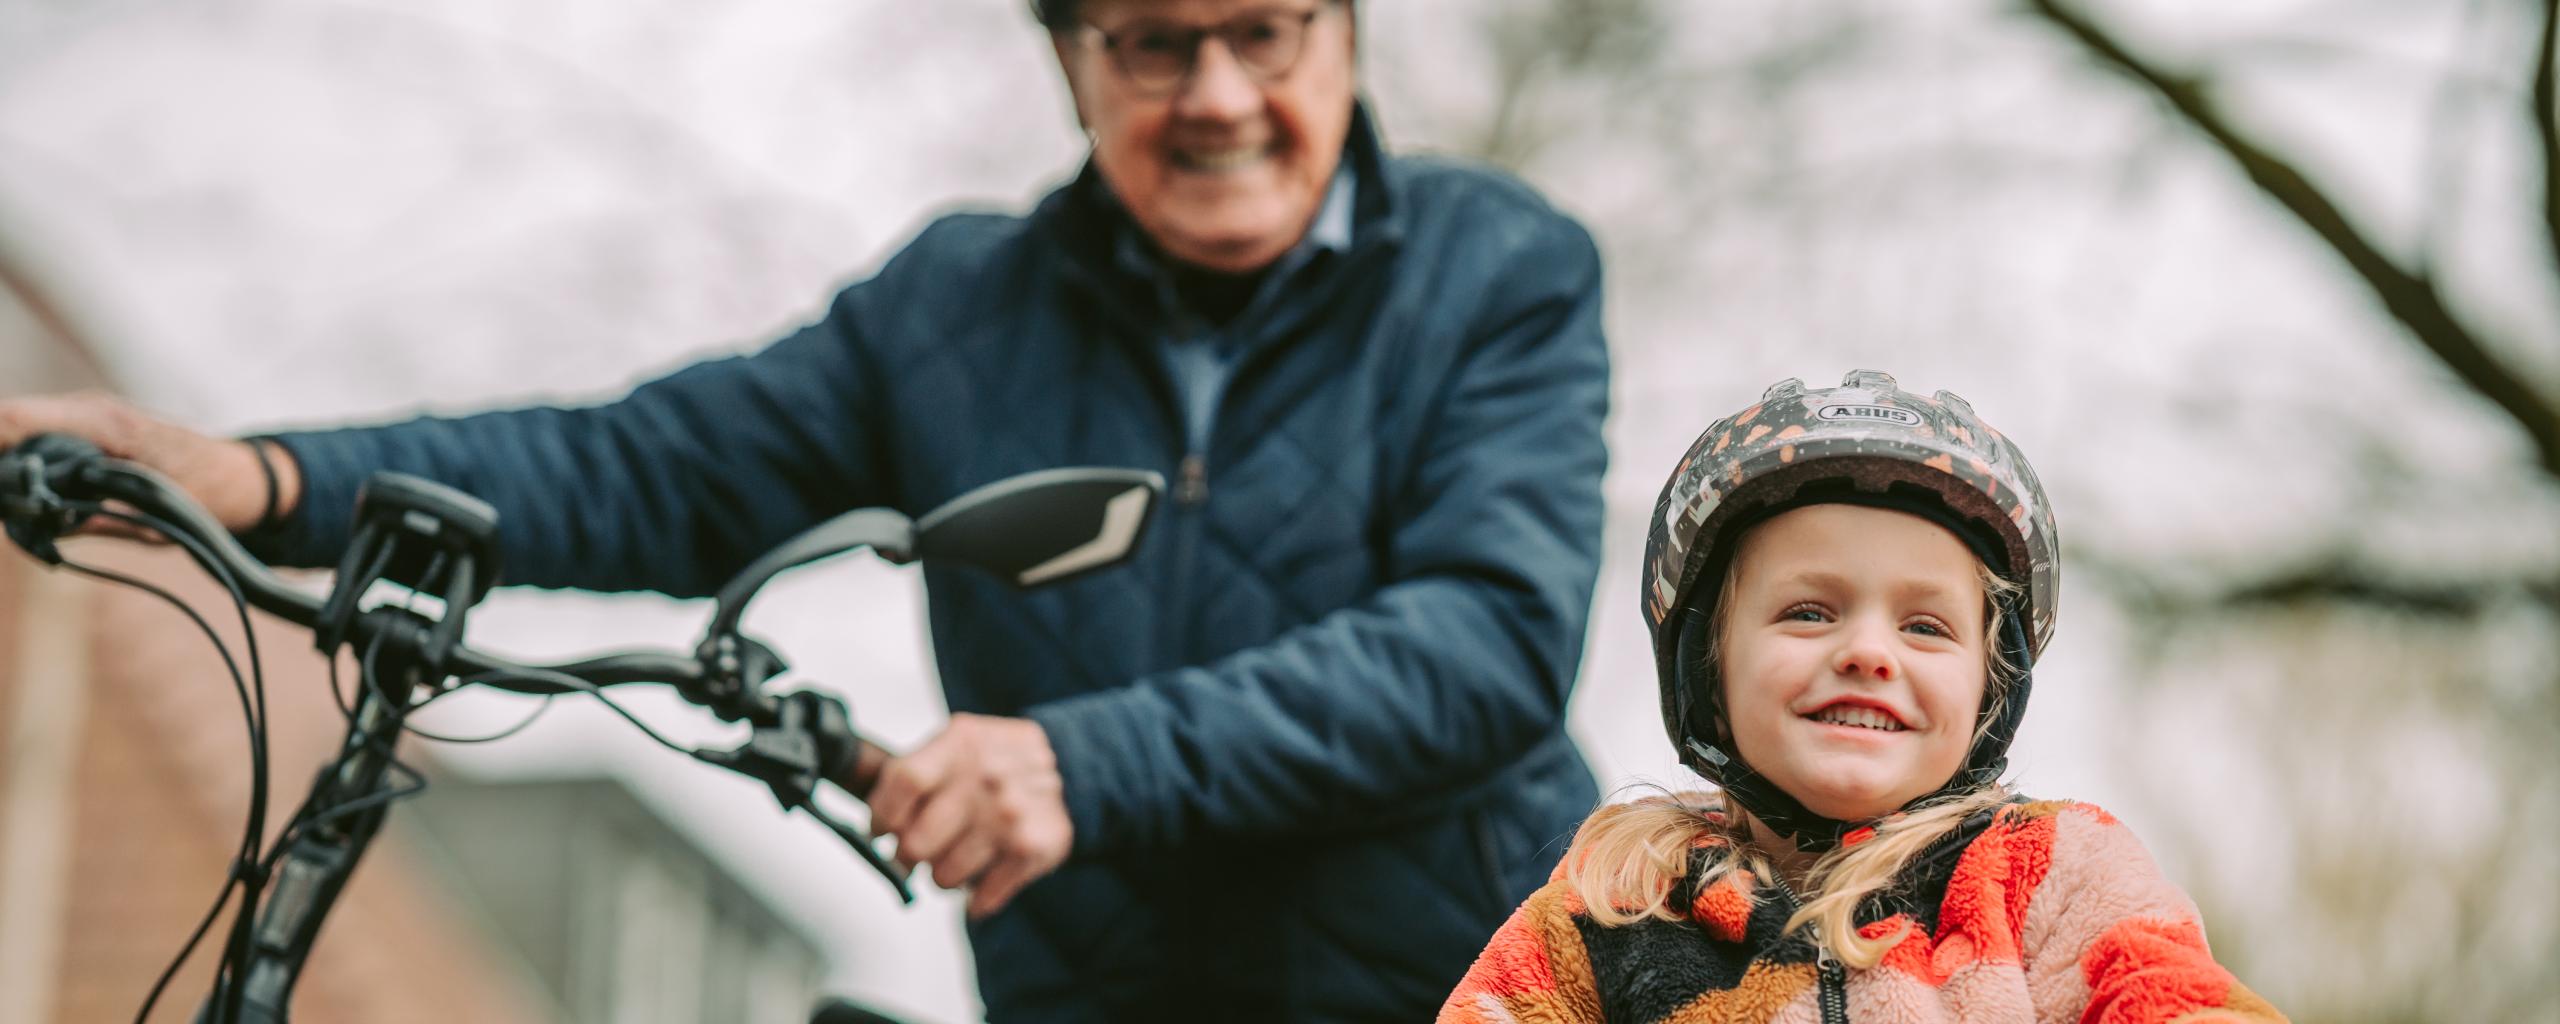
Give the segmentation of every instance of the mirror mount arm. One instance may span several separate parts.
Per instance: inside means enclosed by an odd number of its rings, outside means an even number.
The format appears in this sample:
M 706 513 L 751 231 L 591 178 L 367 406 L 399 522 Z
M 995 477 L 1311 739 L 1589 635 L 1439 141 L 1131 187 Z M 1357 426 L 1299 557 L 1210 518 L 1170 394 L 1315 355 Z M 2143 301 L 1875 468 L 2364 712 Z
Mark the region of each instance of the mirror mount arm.
M 715 594 L 715 613 L 705 637 L 735 636 L 745 607 L 773 577 L 787 570 L 866 546 L 888 561 L 903 564 L 914 561 L 914 524 L 903 514 L 887 508 L 867 508 L 850 512 L 812 530 L 759 557 Z
M 704 670 L 702 679 L 686 688 L 683 695 L 729 722 L 745 720 L 760 726 L 771 724 L 778 713 L 776 702 L 762 693 L 764 683 L 788 670 L 788 664 L 767 645 L 739 632 L 744 611 L 766 584 L 784 571 L 868 546 L 882 557 L 898 564 L 913 561 L 914 524 L 905 516 L 891 509 L 871 508 L 850 512 L 818 527 L 759 557 L 715 594 L 715 613 L 695 654 Z

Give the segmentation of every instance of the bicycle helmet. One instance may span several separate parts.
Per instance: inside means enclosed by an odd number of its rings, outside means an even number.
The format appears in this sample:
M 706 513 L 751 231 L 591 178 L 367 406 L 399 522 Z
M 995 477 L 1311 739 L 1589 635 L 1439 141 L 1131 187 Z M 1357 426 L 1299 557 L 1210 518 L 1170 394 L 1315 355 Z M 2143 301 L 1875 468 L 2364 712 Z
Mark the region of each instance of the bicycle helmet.
M 2050 506 L 2025 456 L 1959 397 L 1943 389 L 1930 398 L 1904 391 L 1886 373 L 1859 369 L 1848 374 L 1837 389 L 1808 389 L 1796 378 L 1771 386 L 1758 404 L 1711 425 L 1692 445 L 1661 491 L 1649 528 L 1640 602 L 1656 652 L 1663 724 L 1684 764 L 1725 790 L 1729 798 L 1808 852 L 1828 849 L 1857 824 L 1827 819 L 1809 810 L 1745 764 L 1721 723 L 1721 685 L 1709 651 L 1715 600 L 1738 538 L 1751 527 L 1785 511 L 1813 504 L 1851 503 L 1917 514 L 1951 530 L 1992 570 L 2020 587 L 2004 607 L 2003 659 L 2017 668 L 2004 701 L 1986 703 L 1986 727 L 1955 777 L 1911 806 L 1997 780 L 2027 701 L 2030 667 L 2052 633 L 2058 590 L 2058 542 Z

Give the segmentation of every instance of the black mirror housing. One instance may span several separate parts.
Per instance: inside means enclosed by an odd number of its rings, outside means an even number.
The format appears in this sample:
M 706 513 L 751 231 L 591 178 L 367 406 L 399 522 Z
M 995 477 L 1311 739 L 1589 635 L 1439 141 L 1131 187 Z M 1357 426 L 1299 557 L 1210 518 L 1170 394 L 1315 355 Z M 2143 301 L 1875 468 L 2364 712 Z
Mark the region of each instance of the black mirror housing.
M 1061 468 L 1022 474 L 973 489 L 913 521 L 891 508 L 858 509 L 819 524 L 757 559 L 715 594 L 716 610 L 706 637 L 734 634 L 745 607 L 767 582 L 783 571 L 866 546 L 895 564 L 916 561 L 964 565 L 996 574 L 1019 587 L 1041 586 L 1120 562 L 1135 550 L 1154 502 L 1163 489 L 1163 476 L 1151 471 L 1111 468 Z
M 1046 585 L 1122 562 L 1136 550 L 1164 484 L 1162 476 L 1152 471 L 1104 468 L 1063 468 L 1023 474 L 977 488 L 947 502 L 915 522 L 913 553 L 930 564 L 963 564 L 994 574 L 1020 588 Z

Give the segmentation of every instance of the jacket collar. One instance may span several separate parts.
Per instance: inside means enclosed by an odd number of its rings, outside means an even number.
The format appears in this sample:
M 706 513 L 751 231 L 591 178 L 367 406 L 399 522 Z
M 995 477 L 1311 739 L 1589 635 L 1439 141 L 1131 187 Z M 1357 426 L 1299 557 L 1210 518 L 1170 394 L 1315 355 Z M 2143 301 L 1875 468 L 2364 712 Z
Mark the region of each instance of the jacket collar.
M 1715 883 L 1701 888 L 1694 883 L 1734 852 L 1722 840 L 1702 841 L 1689 849 L 1686 873 L 1674 883 L 1670 898 L 1675 905 L 1687 905 L 1689 916 L 1717 941 L 1744 944 L 1760 952 L 1792 949 L 1809 955 L 1809 938 L 1804 932 L 1786 933 L 1782 925 L 1800 907 L 1799 898 L 1786 884 L 1760 879 L 1740 867 L 1720 875 Z M 1954 872 L 1966 851 L 1998 822 L 2003 812 L 2029 800 L 2015 794 L 2000 805 L 1979 810 L 1903 864 L 1895 883 L 1870 896 L 1858 909 L 1853 919 L 1860 928 L 1897 915 L 1907 915 L 1925 932 L 1934 933 Z

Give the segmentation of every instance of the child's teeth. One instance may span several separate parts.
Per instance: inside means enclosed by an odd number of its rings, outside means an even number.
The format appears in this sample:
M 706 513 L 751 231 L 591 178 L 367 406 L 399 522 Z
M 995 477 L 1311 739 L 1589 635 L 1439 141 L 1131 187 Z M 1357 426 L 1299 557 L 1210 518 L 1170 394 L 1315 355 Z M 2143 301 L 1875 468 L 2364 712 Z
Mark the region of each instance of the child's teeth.
M 1868 708 L 1845 706 L 1836 706 L 1824 710 L 1816 716 L 1818 720 L 1829 723 L 1877 729 L 1885 731 L 1902 731 L 1905 727 L 1883 712 Z

